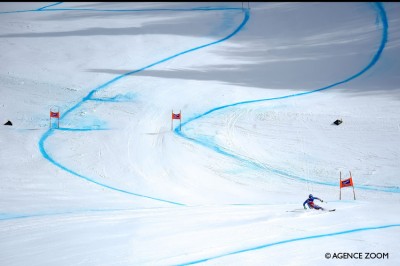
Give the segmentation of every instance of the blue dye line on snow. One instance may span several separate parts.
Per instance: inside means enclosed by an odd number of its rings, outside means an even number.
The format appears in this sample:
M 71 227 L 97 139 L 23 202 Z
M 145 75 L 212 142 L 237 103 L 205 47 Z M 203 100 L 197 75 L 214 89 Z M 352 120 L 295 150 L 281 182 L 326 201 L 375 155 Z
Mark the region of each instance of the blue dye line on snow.
M 0 14 L 10 14 L 19 13 L 34 12 L 39 10 L 23 10 L 21 11 L 4 11 L 0 12 Z
M 0 12 L 0 14 L 9 14 L 18 13 L 31 12 L 46 11 L 46 8 L 57 5 L 61 4 L 63 2 L 57 2 L 59 3 L 55 3 L 36 9 L 25 10 L 9 11 L 4 11 Z
M 87 100 L 90 101 L 105 102 L 122 102 L 122 101 L 117 99 L 117 97 L 113 97 L 111 98 L 91 98 Z
M 386 229 L 396 227 L 400 227 L 400 224 L 392 224 L 388 225 L 379 226 L 371 227 L 367 227 L 359 228 L 343 231 L 336 232 L 332 233 L 315 235 L 311 236 L 302 237 L 279 241 L 250 248 L 240 250 L 232 252 L 211 257 L 190 262 L 181 264 L 178 265 L 191 265 L 201 263 L 231 255 L 233 255 L 253 251 L 262 249 L 270 247 L 284 244 L 294 242 L 302 241 L 311 239 L 315 239 L 334 236 L 348 234 L 355 233 L 363 231 L 375 230 Z
M 388 23 L 386 13 L 382 4 L 383 3 L 374 3 L 374 6 L 382 23 L 382 37 L 377 51 L 370 62 L 359 72 L 343 80 L 324 87 L 309 91 L 287 95 L 277 97 L 244 101 L 234 103 L 217 107 L 189 119 L 182 123 L 180 127 L 183 129 L 187 124 L 203 117 L 217 111 L 235 106 L 269 101 L 281 100 L 289 98 L 302 96 L 326 90 L 348 82 L 362 75 L 377 63 L 381 56 L 387 42 L 388 30 Z M 228 152 L 214 143 L 212 142 L 206 142 L 192 138 L 187 135 L 177 126 L 174 130 L 176 134 L 188 140 L 196 143 L 213 150 L 218 153 L 235 159 L 243 163 L 254 166 L 259 169 L 267 170 L 274 173 L 282 176 L 288 178 L 303 182 L 307 182 L 322 185 L 333 186 L 337 186 L 337 183 L 318 181 L 313 180 L 291 174 L 282 170 L 274 169 L 250 160 Z M 400 193 L 400 189 L 397 187 L 392 187 L 382 188 L 380 187 L 359 185 L 355 188 L 388 192 Z
M 54 3 L 43 7 L 37 9 L 37 11 L 41 11 L 47 8 L 58 5 L 62 4 L 64 2 L 56 2 L 58 3 Z

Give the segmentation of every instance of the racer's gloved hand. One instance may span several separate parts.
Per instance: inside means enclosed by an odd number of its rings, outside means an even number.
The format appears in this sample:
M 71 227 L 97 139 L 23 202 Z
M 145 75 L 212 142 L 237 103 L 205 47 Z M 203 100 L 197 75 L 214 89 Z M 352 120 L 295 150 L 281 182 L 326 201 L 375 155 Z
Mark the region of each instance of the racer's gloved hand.
M 304 209 L 308 209 L 304 206 L 303 205 Z

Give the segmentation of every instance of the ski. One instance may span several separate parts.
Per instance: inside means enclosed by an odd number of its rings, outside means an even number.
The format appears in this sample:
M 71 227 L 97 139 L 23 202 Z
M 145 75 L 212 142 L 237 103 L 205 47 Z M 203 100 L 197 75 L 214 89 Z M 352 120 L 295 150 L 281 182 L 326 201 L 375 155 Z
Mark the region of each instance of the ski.
M 295 209 L 291 210 L 287 210 L 286 212 L 303 212 L 311 210 L 312 209 Z M 332 212 L 337 210 L 335 209 L 322 209 L 322 211 Z M 316 211 L 318 211 L 317 208 Z
M 288 210 L 285 212 L 303 212 L 307 210 L 304 209 L 296 209 L 292 210 Z

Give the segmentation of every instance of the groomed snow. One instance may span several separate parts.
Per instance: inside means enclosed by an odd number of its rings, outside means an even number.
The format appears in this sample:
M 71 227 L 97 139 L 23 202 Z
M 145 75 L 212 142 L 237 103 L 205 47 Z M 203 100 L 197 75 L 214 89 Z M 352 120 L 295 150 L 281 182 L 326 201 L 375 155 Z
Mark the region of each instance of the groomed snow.
M 400 3 L 323 3 L 243 2 L 217 2 L 39 3 L 2 3 L 0 7 L 0 264 L 6 266 L 135 265 L 400 265 L 400 111 Z M 316 204 L 335 212 L 304 210 L 302 204 L 310 193 L 325 200 Z M 343 189 L 339 201 L 339 175 L 346 179 L 352 171 L 356 200 L 351 187 Z M 49 110 L 60 108 L 59 129 L 54 118 L 50 129 Z M 179 120 L 171 120 L 171 112 L 182 113 L 181 126 Z M 344 121 L 338 126 L 332 124 L 337 118 Z M 12 126 L 4 125 L 10 119 Z

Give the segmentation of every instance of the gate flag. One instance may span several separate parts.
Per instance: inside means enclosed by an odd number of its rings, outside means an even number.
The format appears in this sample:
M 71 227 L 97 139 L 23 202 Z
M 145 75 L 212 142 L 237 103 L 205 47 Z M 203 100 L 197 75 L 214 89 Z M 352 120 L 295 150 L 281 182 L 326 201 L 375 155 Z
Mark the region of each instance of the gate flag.
M 341 170 L 340 172 L 340 179 L 339 183 L 340 187 L 339 200 L 341 200 L 341 189 L 345 187 L 352 187 L 353 189 L 353 195 L 355 201 L 356 199 L 354 187 L 351 171 L 349 171 L 350 176 L 347 178 L 343 180 L 342 179 Z
M 341 180 L 340 184 L 340 188 L 346 187 L 353 186 L 353 184 L 352 177 L 349 178 L 344 180 Z
M 172 119 L 181 119 L 181 115 L 179 112 L 178 114 L 172 113 Z
M 55 118 L 59 118 L 59 112 L 56 112 L 50 111 L 50 117 Z
M 178 120 L 180 121 L 180 125 L 179 128 L 181 131 L 181 111 L 178 113 L 174 113 L 172 109 L 171 124 L 171 131 L 173 128 L 173 120 Z
M 59 127 L 60 114 L 59 107 L 55 106 L 54 106 L 50 108 L 50 121 L 49 125 L 51 129 L 52 127 L 52 120 L 57 119 L 57 123 L 56 125 L 58 129 Z

